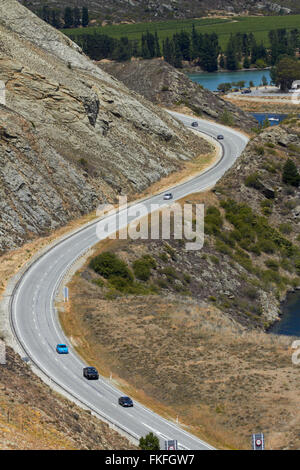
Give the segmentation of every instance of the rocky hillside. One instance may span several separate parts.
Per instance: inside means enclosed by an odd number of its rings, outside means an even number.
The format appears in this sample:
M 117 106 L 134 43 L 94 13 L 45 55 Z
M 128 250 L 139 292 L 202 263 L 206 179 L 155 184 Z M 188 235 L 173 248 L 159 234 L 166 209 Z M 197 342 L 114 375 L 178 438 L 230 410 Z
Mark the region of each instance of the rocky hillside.
M 36 234 L 45 234 L 74 217 L 93 210 L 100 201 L 113 200 L 120 193 L 129 195 L 141 191 L 154 182 L 183 166 L 185 161 L 210 150 L 210 146 L 204 141 L 191 133 L 161 110 L 133 92 L 96 66 L 66 37 L 42 21 L 15 0 L 2 0 L 0 4 L 0 78 L 6 86 L 6 105 L 0 105 L 0 178 L 1 205 L 0 228 L 0 251 L 15 247 Z
M 111 429 L 104 423 L 87 412 L 61 397 L 51 390 L 38 378 L 33 374 L 28 366 L 11 349 L 7 347 L 7 365 L 0 365 L 0 450 L 70 450 L 79 449 L 88 450 L 131 449 L 135 448 L 130 442 Z
M 266 433 L 268 449 L 288 449 L 299 448 L 300 413 L 299 408 L 299 368 L 292 363 L 291 337 L 269 335 L 263 331 L 278 318 L 280 303 L 286 292 L 300 286 L 300 191 L 293 178 L 283 182 L 284 166 L 291 160 L 298 169 L 299 183 L 300 119 L 290 118 L 280 126 L 267 129 L 253 139 L 236 163 L 219 182 L 214 191 L 187 196 L 182 203 L 205 203 L 205 244 L 201 251 L 187 251 L 183 240 L 113 240 L 99 244 L 92 258 L 98 262 L 87 263 L 73 279 L 70 287 L 73 316 L 60 312 L 64 327 L 74 342 L 80 339 L 83 354 L 87 345 L 93 362 L 113 373 L 114 377 L 137 399 L 174 417 L 212 444 L 238 449 L 249 449 L 251 432 L 257 427 Z M 294 165 L 288 175 L 297 175 Z M 81 298 L 88 299 L 84 305 Z
M 279 12 L 282 6 L 288 6 L 294 11 L 299 11 L 299 6 L 296 0 L 281 0 L 276 2 L 268 1 L 248 0 L 241 2 L 234 0 L 200 0 L 166 0 L 162 2 L 158 0 L 85 0 L 84 5 L 88 6 L 92 16 L 103 20 L 119 22 L 126 21 L 149 21 L 166 19 L 197 18 L 202 16 L 210 12 L 223 13 L 256 13 L 262 10 L 269 13 Z M 44 5 L 61 8 L 68 6 L 78 6 L 78 0 L 21 0 L 19 1 L 35 12 Z
M 100 62 L 100 67 L 114 76 L 128 87 L 142 95 L 152 102 L 171 108 L 185 107 L 190 109 L 194 113 L 205 118 L 214 120 L 228 124 L 228 114 L 231 120 L 231 124 L 249 130 L 257 125 L 256 120 L 247 113 L 216 95 L 193 82 L 183 73 L 166 62 L 160 59 L 152 59 L 150 60 L 138 60 L 130 62 Z
M 205 219 L 205 243 L 203 249 L 198 251 L 186 251 L 181 240 L 158 240 L 130 241 L 120 246 L 119 251 L 133 270 L 137 259 L 142 269 L 147 270 L 147 260 L 142 256 L 152 256 L 154 269 L 148 269 L 147 281 L 145 285 L 146 293 L 169 293 L 191 297 L 199 302 L 205 301 L 216 306 L 244 326 L 250 327 L 266 328 L 278 318 L 280 300 L 284 298 L 286 291 L 300 286 L 300 191 L 297 187 L 283 181 L 284 165 L 289 160 L 299 167 L 300 140 L 299 119 L 290 119 L 280 126 L 267 129 L 251 141 L 242 155 L 220 181 L 212 192 L 187 197 L 181 202 L 190 203 L 204 203 L 206 212 Z M 104 282 L 104 296 L 118 294 L 118 288 L 121 293 L 139 292 L 138 286 L 125 286 Z M 146 280 L 138 275 L 137 280 Z

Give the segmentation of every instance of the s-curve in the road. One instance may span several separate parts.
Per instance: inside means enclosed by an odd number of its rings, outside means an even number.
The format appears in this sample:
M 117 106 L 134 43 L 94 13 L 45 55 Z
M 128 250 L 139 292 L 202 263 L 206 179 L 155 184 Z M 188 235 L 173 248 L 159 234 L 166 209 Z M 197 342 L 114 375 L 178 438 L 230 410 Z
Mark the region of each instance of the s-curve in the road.
M 88 381 L 83 377 L 82 370 L 86 365 L 73 348 L 63 332 L 58 320 L 54 303 L 60 284 L 73 263 L 79 256 L 98 242 L 95 222 L 84 227 L 61 240 L 29 266 L 15 286 L 10 303 L 10 318 L 13 331 L 24 353 L 44 377 L 50 378 L 55 387 L 71 399 L 82 404 L 136 440 L 151 431 L 160 437 L 162 449 L 165 440 L 177 440 L 180 449 L 212 449 L 212 447 L 173 422 L 167 420 L 135 401 L 133 408 L 123 408 L 118 405 L 118 397 L 123 394 L 101 375 L 99 381 Z M 171 188 L 173 199 L 177 200 L 192 193 L 200 191 L 212 186 L 234 162 L 246 145 L 247 139 L 244 135 L 225 127 L 197 118 L 198 125 L 197 129 L 215 138 L 221 133 L 224 137 L 222 144 L 222 156 L 216 164 L 202 174 L 187 182 Z M 163 195 L 159 194 L 142 201 L 149 213 L 153 204 L 164 205 Z M 57 356 L 56 347 L 57 343 L 65 343 L 69 345 L 69 354 Z M 196 119 L 174 113 L 174 116 L 188 126 Z M 124 217 L 124 225 L 133 220 L 128 217 L 128 222 Z M 122 229 L 123 218 L 120 217 Z

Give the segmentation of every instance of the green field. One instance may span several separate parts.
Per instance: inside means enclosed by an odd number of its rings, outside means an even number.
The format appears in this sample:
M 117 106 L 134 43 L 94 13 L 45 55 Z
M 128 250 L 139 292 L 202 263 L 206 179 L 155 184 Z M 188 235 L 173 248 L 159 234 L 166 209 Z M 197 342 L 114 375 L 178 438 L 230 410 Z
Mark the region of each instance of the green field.
M 230 33 L 248 33 L 253 32 L 258 42 L 263 41 L 266 46 L 268 45 L 268 32 L 273 29 L 285 28 L 289 30 L 296 28 L 300 28 L 300 15 L 289 15 L 287 16 L 247 17 L 237 17 L 233 19 L 215 19 L 211 18 L 177 21 L 179 20 L 150 23 L 124 24 L 120 25 L 97 27 L 63 30 L 65 34 L 74 34 L 79 35 L 88 33 L 92 34 L 96 31 L 112 37 L 119 38 L 126 35 L 129 39 L 140 39 L 142 33 L 148 31 L 153 32 L 157 31 L 161 41 L 167 37 L 171 37 L 174 33 L 182 30 L 191 31 L 193 23 L 199 32 L 206 33 L 211 33 L 216 32 L 219 38 L 220 45 L 224 48 L 226 46 Z

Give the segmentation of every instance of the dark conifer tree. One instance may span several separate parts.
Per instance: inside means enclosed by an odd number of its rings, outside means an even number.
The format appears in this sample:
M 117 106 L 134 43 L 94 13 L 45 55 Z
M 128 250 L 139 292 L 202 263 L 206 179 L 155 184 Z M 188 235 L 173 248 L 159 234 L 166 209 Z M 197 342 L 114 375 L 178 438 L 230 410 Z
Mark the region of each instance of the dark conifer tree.
M 82 25 L 83 27 L 87 27 L 89 24 L 89 12 L 87 7 L 82 7 Z
M 64 13 L 64 28 L 69 28 L 73 27 L 74 23 L 73 11 L 72 8 L 68 7 L 66 7 Z
M 80 9 L 77 7 L 75 7 L 73 11 L 74 23 L 74 27 L 79 27 L 81 24 L 81 16 Z
M 159 40 L 157 32 L 155 32 L 155 56 L 157 57 L 161 57 L 161 52 Z

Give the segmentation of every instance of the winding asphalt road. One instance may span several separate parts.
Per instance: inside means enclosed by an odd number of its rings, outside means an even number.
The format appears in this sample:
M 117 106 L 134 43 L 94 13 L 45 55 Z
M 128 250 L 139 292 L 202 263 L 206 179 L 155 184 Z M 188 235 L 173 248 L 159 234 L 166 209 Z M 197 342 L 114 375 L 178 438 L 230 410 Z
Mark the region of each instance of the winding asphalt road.
M 137 402 L 133 408 L 125 409 L 118 405 L 117 400 L 122 393 L 101 376 L 99 381 L 88 381 L 82 377 L 82 369 L 86 365 L 70 345 L 69 355 L 58 355 L 55 350 L 57 342 L 71 344 L 64 334 L 58 320 L 54 304 L 59 287 L 66 273 L 76 258 L 98 242 L 95 223 L 91 223 L 80 230 L 61 241 L 44 254 L 28 268 L 15 287 L 10 303 L 11 325 L 15 335 L 25 354 L 36 367 L 63 391 L 136 439 L 151 431 L 158 435 L 163 449 L 164 440 L 178 439 L 179 449 L 213 449 L 210 445 L 202 441 L 174 423 L 166 420 Z M 206 133 L 215 138 L 219 134 L 223 134 L 225 138 L 222 142 L 223 156 L 216 165 L 204 173 L 185 183 L 171 189 L 175 200 L 212 186 L 234 162 L 244 148 L 248 140 L 243 134 L 217 124 L 198 119 L 199 126 L 195 129 Z M 142 202 L 149 213 L 151 204 L 165 204 L 161 193 Z M 124 226 L 135 217 L 131 214 L 126 221 L 126 211 L 122 210 L 119 217 L 120 227 Z M 195 119 L 182 115 L 171 113 L 189 127 Z M 111 221 L 107 216 L 102 223 Z M 131 210 L 137 208 L 135 203 Z

